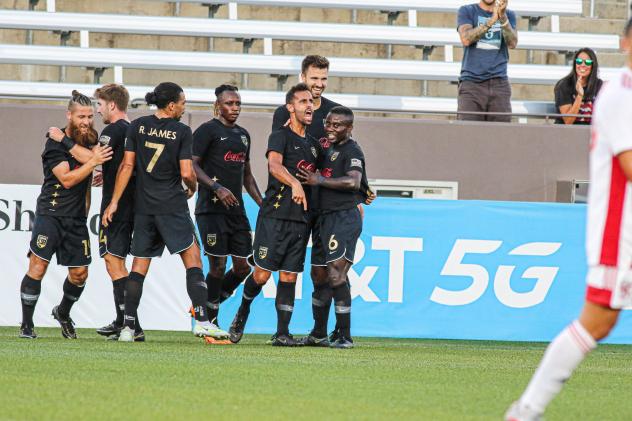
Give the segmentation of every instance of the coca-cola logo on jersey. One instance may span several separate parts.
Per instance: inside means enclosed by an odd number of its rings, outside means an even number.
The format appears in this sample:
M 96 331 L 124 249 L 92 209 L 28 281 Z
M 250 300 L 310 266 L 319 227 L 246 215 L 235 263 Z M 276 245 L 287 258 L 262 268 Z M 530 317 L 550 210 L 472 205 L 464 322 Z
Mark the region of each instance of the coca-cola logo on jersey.
M 302 169 L 306 171 L 315 172 L 316 170 L 316 166 L 314 163 L 310 163 L 304 160 L 302 160 L 297 164 L 297 168 L 300 169 Z
M 245 152 L 241 152 L 235 153 L 231 151 L 229 151 L 224 155 L 224 160 L 227 162 L 237 162 L 244 163 L 246 159 L 246 154 Z
M 327 149 L 331 146 L 331 142 L 325 137 L 324 137 L 320 139 L 319 142 L 321 145 L 323 149 Z
M 320 172 L 323 177 L 327 178 L 331 178 L 332 176 L 332 168 L 322 168 Z

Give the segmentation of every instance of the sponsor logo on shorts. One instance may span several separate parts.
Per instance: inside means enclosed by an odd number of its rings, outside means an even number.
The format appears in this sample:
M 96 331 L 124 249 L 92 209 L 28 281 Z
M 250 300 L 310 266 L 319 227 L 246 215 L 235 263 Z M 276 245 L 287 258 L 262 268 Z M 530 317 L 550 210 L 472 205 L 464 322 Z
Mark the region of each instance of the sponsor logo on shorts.
M 339 152 L 334 152 L 331 156 L 331 160 L 332 162 L 336 160 L 339 155 Z
M 317 157 L 318 155 L 315 147 L 312 146 L 311 149 L 311 151 L 314 157 Z
M 103 146 L 108 146 L 111 140 L 111 138 L 112 137 L 103 135 L 101 136 L 100 137 L 98 141 Z
M 47 236 L 43 235 L 39 234 L 41 235 L 38 235 L 36 242 L 38 248 L 42 249 L 46 247 L 48 238 Z
M 267 256 L 268 252 L 268 248 L 263 246 L 260 246 L 258 251 L 258 255 L 260 259 L 265 259 Z
M 359 167 L 362 168 L 362 164 L 361 160 L 356 158 L 352 158 L 351 161 L 351 166 Z
M 241 140 L 243 144 L 247 147 L 248 145 L 248 140 L 247 136 L 243 135 L 241 135 Z
M 216 234 L 207 234 L 207 236 L 206 240 L 208 245 L 212 247 L 213 246 L 216 244 L 217 239 Z

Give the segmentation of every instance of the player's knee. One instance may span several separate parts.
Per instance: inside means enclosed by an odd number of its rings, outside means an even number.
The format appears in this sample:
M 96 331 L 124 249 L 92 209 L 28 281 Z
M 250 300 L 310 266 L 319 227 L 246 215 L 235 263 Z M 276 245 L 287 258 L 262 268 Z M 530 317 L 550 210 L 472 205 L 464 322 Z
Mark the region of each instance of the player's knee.
M 31 259 L 28 271 L 28 275 L 32 278 L 41 280 L 44 276 L 46 272 L 49 263 L 39 258 Z
M 297 278 L 298 275 L 296 273 L 286 272 L 280 272 L 279 275 L 279 279 L 281 282 L 294 283 L 296 282 Z
M 216 278 L 223 278 L 226 270 L 226 264 L 224 263 L 215 263 L 211 268 L 210 273 L 211 271 L 211 276 L 215 277 Z
M 250 273 L 251 269 L 249 265 L 244 261 L 242 262 L 233 262 L 233 265 L 232 270 L 236 277 L 240 279 L 244 278 Z
M 254 273 L 253 274 L 253 278 L 255 282 L 259 285 L 264 285 L 269 279 L 271 275 L 271 273 L 267 271 L 256 268 Z
M 113 280 L 117 280 L 125 277 L 128 275 L 127 271 L 125 267 L 125 260 L 108 254 L 106 254 L 104 258 L 107 272 Z
M 328 280 L 327 271 L 324 267 L 318 266 L 312 266 L 310 273 L 310 276 L 314 285 L 321 285 L 327 283 Z
M 592 337 L 597 341 L 601 340 L 608 336 L 616 324 L 616 320 L 603 320 L 593 326 L 589 329 L 587 329 Z
M 88 275 L 88 271 L 87 267 L 82 267 L 80 268 L 74 268 L 70 270 L 68 278 L 71 283 L 77 286 L 83 286 L 87 279 Z
M 334 266 L 327 268 L 328 280 L 330 284 L 334 288 L 346 283 L 346 273 L 338 268 Z

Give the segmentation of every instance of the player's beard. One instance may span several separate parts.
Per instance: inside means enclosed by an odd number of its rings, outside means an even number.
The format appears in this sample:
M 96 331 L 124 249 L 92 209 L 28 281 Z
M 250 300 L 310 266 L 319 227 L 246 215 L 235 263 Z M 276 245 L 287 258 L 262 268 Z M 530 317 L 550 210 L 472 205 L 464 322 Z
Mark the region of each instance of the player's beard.
M 82 146 L 86 147 L 95 145 L 97 142 L 98 134 L 96 130 L 90 125 L 86 133 L 82 133 L 80 127 L 75 126 L 71 121 L 69 125 L 72 139 Z

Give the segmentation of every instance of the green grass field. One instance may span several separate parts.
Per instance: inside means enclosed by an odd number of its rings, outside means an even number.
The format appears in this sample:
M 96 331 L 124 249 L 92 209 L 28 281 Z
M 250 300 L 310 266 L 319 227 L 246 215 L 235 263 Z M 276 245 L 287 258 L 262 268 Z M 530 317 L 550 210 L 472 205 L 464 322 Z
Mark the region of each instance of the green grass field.
M 292 419 L 374 419 L 390 417 L 431 420 L 500 420 L 507 406 L 520 394 L 542 354 L 545 344 L 382 339 L 358 338 L 354 350 L 302 348 L 282 349 L 265 345 L 266 336 L 248 336 L 238 345 L 207 345 L 185 332 L 147 332 L 148 343 L 127 344 L 107 342 L 90 330 L 79 330 L 80 340 L 64 340 L 57 329 L 38 329 L 39 338 L 33 341 L 17 339 L 17 328 L 0 328 L 0 418 L 4 420 L 121 419 Z M 630 418 L 632 384 L 632 346 L 602 346 L 586 360 L 547 413 L 547 420 L 621 420 Z

